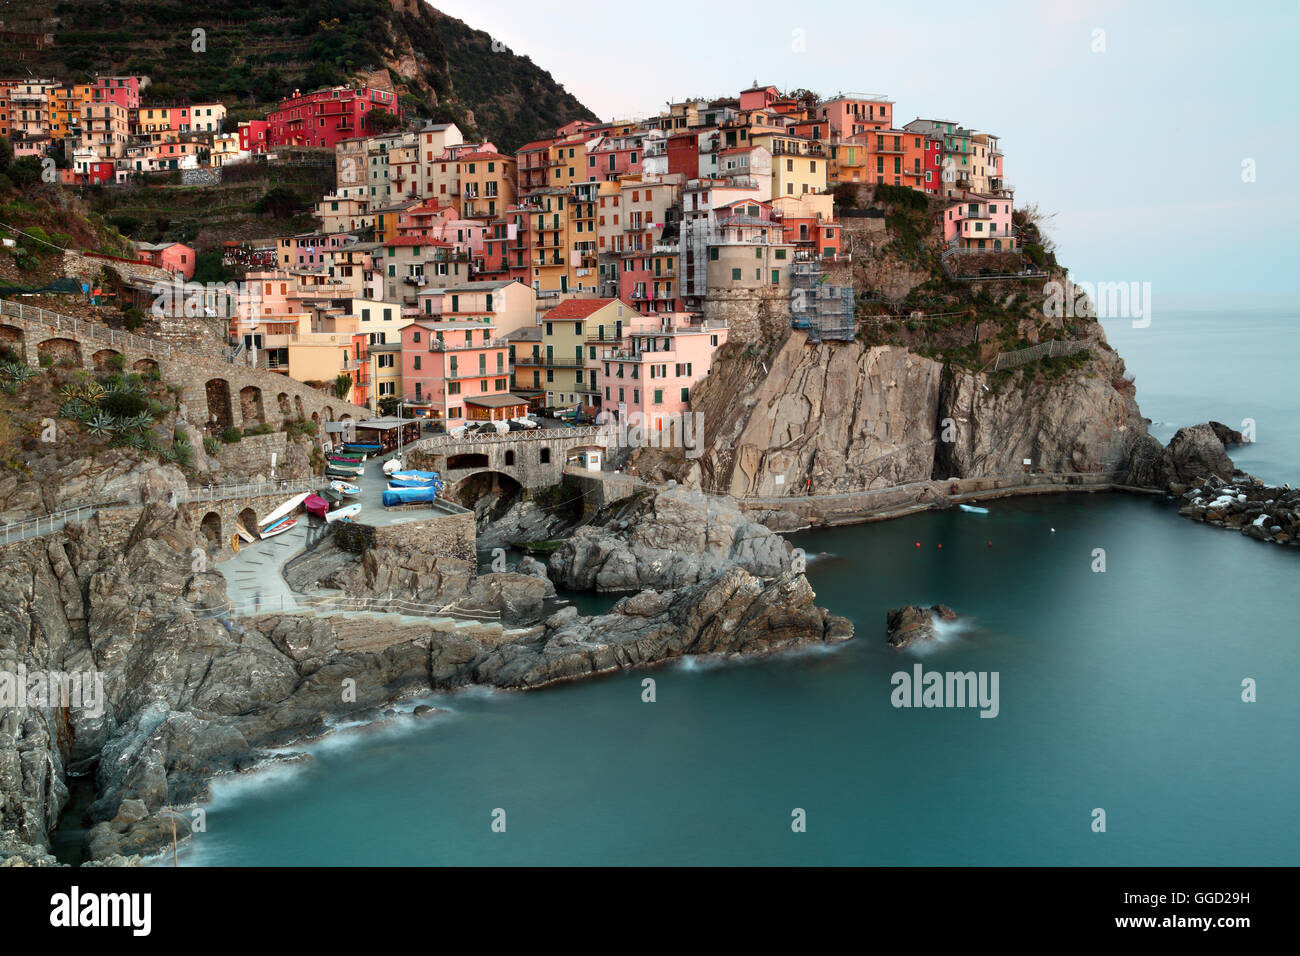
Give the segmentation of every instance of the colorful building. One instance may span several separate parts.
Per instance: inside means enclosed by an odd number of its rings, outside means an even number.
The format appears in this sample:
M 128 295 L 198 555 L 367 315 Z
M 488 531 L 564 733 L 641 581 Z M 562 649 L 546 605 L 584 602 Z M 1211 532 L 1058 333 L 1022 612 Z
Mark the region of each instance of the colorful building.
M 405 114 L 394 92 L 364 87 L 336 86 L 303 94 L 296 91 L 267 116 L 269 146 L 312 146 L 332 148 L 343 139 L 380 133 L 369 120 L 369 113 L 378 109 L 400 118 Z

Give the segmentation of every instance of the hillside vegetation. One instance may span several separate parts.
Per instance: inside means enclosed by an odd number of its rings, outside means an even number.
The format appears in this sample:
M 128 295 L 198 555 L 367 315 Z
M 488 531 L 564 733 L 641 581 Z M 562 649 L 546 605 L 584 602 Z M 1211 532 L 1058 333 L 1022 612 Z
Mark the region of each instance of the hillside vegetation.
M 529 58 L 493 49 L 491 38 L 417 0 L 399 10 L 388 0 L 208 0 L 200 5 L 182 0 L 39 0 L 5 7 L 5 36 L 0 38 L 0 73 L 54 76 L 85 82 L 98 73 L 143 74 L 154 81 L 144 98 L 147 105 L 221 100 L 234 120 L 258 117 L 295 88 L 310 89 L 358 78 L 397 89 L 412 114 L 458 123 L 509 151 L 572 120 L 596 117 Z M 53 34 L 54 42 L 40 49 L 19 33 Z M 203 52 L 194 51 L 194 29 L 203 29 Z

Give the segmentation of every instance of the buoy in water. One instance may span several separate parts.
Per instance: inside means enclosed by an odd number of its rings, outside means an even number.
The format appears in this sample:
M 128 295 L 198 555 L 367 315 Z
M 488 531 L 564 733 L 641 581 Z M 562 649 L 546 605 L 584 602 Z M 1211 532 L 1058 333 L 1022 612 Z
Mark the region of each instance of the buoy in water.
M 918 541 L 916 542 L 915 543 L 915 547 L 919 548 L 921 545 L 922 544 Z

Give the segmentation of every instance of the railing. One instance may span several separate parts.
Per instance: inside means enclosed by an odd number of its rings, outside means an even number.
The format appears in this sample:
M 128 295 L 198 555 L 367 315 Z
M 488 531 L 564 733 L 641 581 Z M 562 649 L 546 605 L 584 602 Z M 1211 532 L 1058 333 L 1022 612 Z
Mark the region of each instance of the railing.
M 332 611 L 368 613 L 394 613 L 430 617 L 446 617 L 465 622 L 500 623 L 501 611 L 457 608 L 454 603 L 445 605 L 426 604 L 401 598 L 385 597 L 370 598 L 339 596 L 306 597 L 294 595 L 294 607 L 286 607 L 282 599 L 278 606 L 272 601 L 260 602 L 227 603 L 212 607 L 190 608 L 195 618 L 213 618 L 250 616 L 262 614 L 299 614 L 311 612 L 328 613 Z
M 101 505 L 89 505 L 39 516 L 0 527 L 4 544 L 53 533 L 62 529 L 68 520 L 77 521 L 87 519 L 98 511 Z
M 484 442 L 513 442 L 563 439 L 572 440 L 591 438 L 618 438 L 617 426 L 611 425 L 598 425 L 569 428 L 542 428 L 498 434 L 484 433 L 458 438 L 449 435 L 423 438 L 407 447 L 419 450 L 429 450 L 451 446 L 460 446 L 480 444 Z
M 112 329 L 86 320 L 64 315 L 37 307 L 26 306 L 8 299 L 0 299 L 0 313 L 39 323 L 58 330 L 68 332 L 76 338 L 105 343 L 109 345 L 135 349 L 170 358 L 172 353 L 170 344 Z
M 189 488 L 179 499 L 183 502 L 195 502 L 264 496 L 276 494 L 295 494 L 316 489 L 329 480 L 322 478 L 308 478 L 254 483 L 236 483 Z

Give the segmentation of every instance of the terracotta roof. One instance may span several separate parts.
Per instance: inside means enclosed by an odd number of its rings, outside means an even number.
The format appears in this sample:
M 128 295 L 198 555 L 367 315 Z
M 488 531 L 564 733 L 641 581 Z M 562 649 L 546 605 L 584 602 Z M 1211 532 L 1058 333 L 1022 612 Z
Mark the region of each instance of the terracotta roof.
M 612 298 L 597 298 L 595 299 L 572 299 L 564 301 L 546 313 L 545 318 L 551 320 L 582 319 L 588 317 L 600 309 L 619 300 Z

